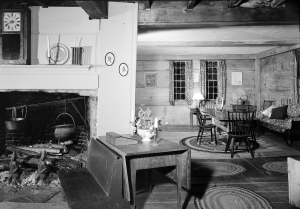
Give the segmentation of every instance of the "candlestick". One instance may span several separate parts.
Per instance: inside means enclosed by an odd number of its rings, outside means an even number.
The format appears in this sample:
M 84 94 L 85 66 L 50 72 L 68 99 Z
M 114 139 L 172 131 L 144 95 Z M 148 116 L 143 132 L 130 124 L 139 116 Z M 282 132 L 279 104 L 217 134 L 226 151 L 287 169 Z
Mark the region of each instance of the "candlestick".
M 50 55 L 50 44 L 49 37 L 47 34 L 47 56 L 49 59 Z
M 158 128 L 158 120 L 159 119 L 155 118 L 154 123 L 154 128 Z
M 74 41 L 74 47 L 76 47 L 77 36 Z
M 157 133 L 157 128 L 155 128 L 154 131 L 154 139 L 153 144 L 150 145 L 154 147 L 158 146 L 157 139 L 158 135 L 157 137 L 158 133 L 157 135 L 158 131 Z
M 81 46 L 82 38 L 81 36 L 79 43 L 79 48 Z

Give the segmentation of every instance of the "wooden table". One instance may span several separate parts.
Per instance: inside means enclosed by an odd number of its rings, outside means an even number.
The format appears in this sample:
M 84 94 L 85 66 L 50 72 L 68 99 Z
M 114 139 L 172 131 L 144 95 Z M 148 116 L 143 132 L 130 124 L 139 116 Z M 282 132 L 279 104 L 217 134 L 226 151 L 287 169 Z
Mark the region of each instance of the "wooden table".
M 177 209 L 181 208 L 181 186 L 182 186 L 190 190 L 191 186 L 191 176 L 190 178 L 191 160 L 190 162 L 191 154 L 190 149 L 184 146 L 162 139 L 158 139 L 158 146 L 152 146 L 152 142 L 146 142 L 139 141 L 139 144 L 134 144 L 122 146 L 115 146 L 111 144 L 106 141 L 106 136 L 102 136 L 98 138 L 98 140 L 119 155 L 123 160 L 123 175 L 124 183 L 123 187 L 126 198 L 131 204 L 131 208 L 134 209 L 135 207 L 136 179 L 136 173 L 138 170 L 145 169 L 159 168 L 163 169 L 163 167 L 173 166 L 176 168 L 169 172 L 167 176 L 176 182 L 177 182 Z
M 212 123 L 217 126 L 217 128 L 221 129 L 226 132 L 228 132 L 228 127 L 226 127 L 224 122 L 228 121 L 228 113 L 226 112 L 222 112 L 214 110 L 216 109 L 211 109 L 205 108 L 204 109 L 200 109 L 201 111 L 208 115 L 212 118 Z
M 205 108 L 204 109 L 200 109 L 200 110 L 208 115 L 212 118 L 212 123 L 216 125 L 217 127 L 217 128 L 221 129 L 226 132 L 228 132 L 228 127 L 226 126 L 225 125 L 228 120 L 228 115 L 227 111 L 223 112 L 217 111 L 215 109 L 211 109 Z M 254 122 L 256 120 L 255 116 L 254 118 Z
M 194 127 L 193 126 L 193 115 L 196 114 L 196 108 L 193 108 L 189 107 L 190 111 L 190 126 Z
M 238 111 L 249 111 L 254 110 L 254 107 L 257 107 L 249 104 L 237 105 L 239 104 L 231 104 L 233 111 L 235 110 Z

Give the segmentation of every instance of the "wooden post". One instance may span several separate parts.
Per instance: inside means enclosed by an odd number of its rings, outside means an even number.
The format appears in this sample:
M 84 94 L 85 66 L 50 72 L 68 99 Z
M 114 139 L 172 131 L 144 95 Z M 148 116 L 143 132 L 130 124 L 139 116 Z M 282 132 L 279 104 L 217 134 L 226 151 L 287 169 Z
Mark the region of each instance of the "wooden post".
M 293 206 L 298 207 L 300 208 L 300 167 L 300 161 L 294 160 L 293 158 L 289 158 L 287 159 L 288 165 L 288 174 L 289 192 L 289 204 Z
M 260 59 L 258 58 L 256 59 L 255 60 L 255 93 L 257 109 L 258 111 L 261 110 L 261 72 Z

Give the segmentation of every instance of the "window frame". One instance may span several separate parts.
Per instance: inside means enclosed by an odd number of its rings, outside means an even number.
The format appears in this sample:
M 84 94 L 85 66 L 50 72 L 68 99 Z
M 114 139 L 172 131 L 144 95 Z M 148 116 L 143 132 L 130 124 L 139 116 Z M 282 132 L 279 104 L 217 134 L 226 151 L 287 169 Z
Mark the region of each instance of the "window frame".
M 205 87 L 206 85 L 205 94 L 205 99 L 212 100 L 216 100 L 218 97 L 219 92 L 218 85 L 219 83 L 218 78 L 219 62 L 216 60 L 206 60 L 205 73 L 206 78 L 205 79 Z M 210 61 L 212 64 L 212 66 L 209 66 Z M 216 63 L 216 66 L 214 66 L 214 63 Z M 212 83 L 212 85 L 210 85 L 208 84 Z M 212 89 L 212 93 L 211 91 L 210 89 Z M 212 97 L 209 95 L 213 95 Z M 212 72 L 209 72 L 210 71 Z
M 173 61 L 174 75 L 173 79 L 174 85 L 174 101 L 185 101 L 186 99 L 186 73 L 187 61 L 183 60 L 175 60 Z M 179 69 L 174 69 L 177 67 L 176 64 L 177 63 L 184 63 L 184 73 L 176 74 L 176 70 L 178 70 Z M 182 82 L 184 83 L 176 87 L 176 82 Z M 181 90 L 178 94 L 176 91 L 178 89 L 184 89 L 183 92 Z M 179 81 L 178 79 L 177 81 L 175 78 L 176 75 L 180 77 Z M 184 98 L 183 98 L 180 96 L 180 99 L 178 99 L 177 95 L 183 95 Z M 183 81 L 182 77 L 183 75 L 184 79 Z M 179 70 L 182 70 L 181 67 Z

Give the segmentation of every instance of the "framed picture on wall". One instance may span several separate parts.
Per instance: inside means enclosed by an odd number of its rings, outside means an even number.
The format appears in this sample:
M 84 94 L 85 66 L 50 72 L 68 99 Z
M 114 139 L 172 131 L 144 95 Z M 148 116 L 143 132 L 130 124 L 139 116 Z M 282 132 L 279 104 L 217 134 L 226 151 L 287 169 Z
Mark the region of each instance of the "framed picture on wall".
M 145 87 L 157 87 L 157 72 L 145 72 Z

